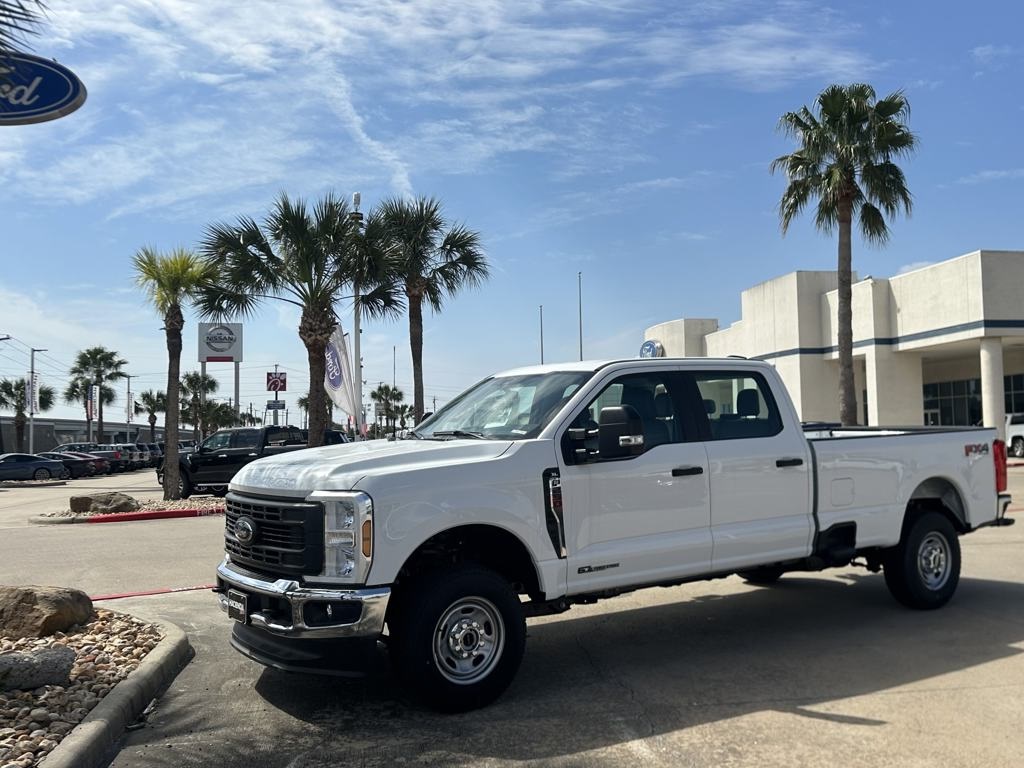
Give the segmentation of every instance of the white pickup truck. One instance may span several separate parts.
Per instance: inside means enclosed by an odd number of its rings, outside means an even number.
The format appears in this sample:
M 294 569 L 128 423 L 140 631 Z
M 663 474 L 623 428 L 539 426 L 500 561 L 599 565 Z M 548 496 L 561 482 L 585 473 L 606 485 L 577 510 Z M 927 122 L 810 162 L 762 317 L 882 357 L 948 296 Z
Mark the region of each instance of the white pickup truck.
M 1004 446 L 990 429 L 804 429 L 775 370 L 768 364 L 736 359 L 641 359 L 528 367 L 497 374 L 473 386 L 400 441 L 371 441 L 304 450 L 254 461 L 234 475 L 226 501 L 226 557 L 217 570 L 221 605 L 233 620 L 233 647 L 263 664 L 287 670 L 353 673 L 383 640 L 398 676 L 429 705 L 451 712 L 486 705 L 509 686 L 525 653 L 525 619 L 638 589 L 735 575 L 767 585 L 788 571 L 813 571 L 856 564 L 883 574 L 893 597 L 911 608 L 930 609 L 945 605 L 957 587 L 960 569 L 959 536 L 986 525 L 1009 525 Z

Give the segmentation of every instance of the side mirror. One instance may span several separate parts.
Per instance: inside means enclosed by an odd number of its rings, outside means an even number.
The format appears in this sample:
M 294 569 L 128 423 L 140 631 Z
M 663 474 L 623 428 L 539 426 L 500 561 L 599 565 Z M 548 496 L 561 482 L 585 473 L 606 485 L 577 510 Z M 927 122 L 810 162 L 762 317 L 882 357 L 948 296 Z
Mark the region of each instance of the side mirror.
M 603 407 L 600 412 L 598 432 L 599 454 L 602 459 L 627 457 L 641 454 L 644 450 L 644 442 L 642 421 L 636 409 L 628 405 Z

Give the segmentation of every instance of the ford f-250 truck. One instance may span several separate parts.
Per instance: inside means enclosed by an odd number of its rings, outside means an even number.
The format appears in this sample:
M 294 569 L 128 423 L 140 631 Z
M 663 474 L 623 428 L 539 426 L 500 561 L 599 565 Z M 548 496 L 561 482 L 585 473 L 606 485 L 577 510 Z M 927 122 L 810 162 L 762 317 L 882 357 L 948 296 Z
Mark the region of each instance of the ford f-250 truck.
M 351 672 L 363 644 L 384 641 L 398 676 L 429 705 L 446 710 L 463 710 L 488 704 L 510 684 L 525 653 L 525 619 L 634 590 L 738 574 L 757 584 L 769 584 L 788 571 L 811 571 L 854 564 L 882 573 L 893 596 L 909 608 L 930 609 L 945 605 L 957 588 L 961 563 L 958 536 L 989 525 L 1009 525 L 1004 446 L 990 429 L 821 429 L 807 437 L 777 373 L 769 364 L 735 359 L 649 359 L 527 367 L 489 377 L 452 401 L 403 440 L 352 443 L 260 459 L 239 470 L 227 496 L 224 560 L 216 572 L 222 607 L 234 621 L 231 643 L 260 663 L 287 670 Z

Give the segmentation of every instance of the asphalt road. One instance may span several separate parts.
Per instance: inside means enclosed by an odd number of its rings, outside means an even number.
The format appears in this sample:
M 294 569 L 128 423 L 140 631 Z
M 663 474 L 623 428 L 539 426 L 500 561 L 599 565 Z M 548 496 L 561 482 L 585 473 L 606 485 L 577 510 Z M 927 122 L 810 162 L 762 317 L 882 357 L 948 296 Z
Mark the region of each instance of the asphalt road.
M 128 734 L 113 768 L 202 766 L 288 768 L 331 766 L 425 765 L 676 766 L 1020 766 L 1024 746 L 1019 714 L 1024 711 L 1024 526 L 983 530 L 962 539 L 965 566 L 958 595 L 943 611 L 909 612 L 890 599 L 881 577 L 855 569 L 786 577 L 774 588 L 752 588 L 736 578 L 636 593 L 531 622 L 526 658 L 517 680 L 503 698 L 486 710 L 457 716 L 440 716 L 409 703 L 383 669 L 362 681 L 279 674 L 247 660 L 228 647 L 229 624 L 209 592 L 200 591 L 107 601 L 105 607 L 175 622 L 186 630 L 197 654 L 161 699 L 145 726 Z M 207 518 L 111 524 L 37 527 L 18 524 L 5 494 L 0 494 L 0 583 L 62 583 L 97 593 L 208 583 L 220 553 L 220 520 Z M 1013 469 L 1011 488 L 1024 500 L 1024 469 Z

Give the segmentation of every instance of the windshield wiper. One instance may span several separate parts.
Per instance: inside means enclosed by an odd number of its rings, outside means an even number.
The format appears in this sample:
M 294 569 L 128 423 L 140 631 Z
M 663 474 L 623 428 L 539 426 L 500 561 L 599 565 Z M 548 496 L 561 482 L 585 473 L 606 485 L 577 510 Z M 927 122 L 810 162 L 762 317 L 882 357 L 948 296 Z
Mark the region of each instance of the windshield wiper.
M 482 433 L 473 431 L 467 431 L 459 429 L 453 430 L 443 430 L 432 432 L 432 437 L 442 437 L 484 439 L 485 439 Z
M 413 430 L 408 430 L 403 438 L 404 439 L 416 439 L 420 440 L 424 439 L 422 435 L 420 435 L 417 431 Z

